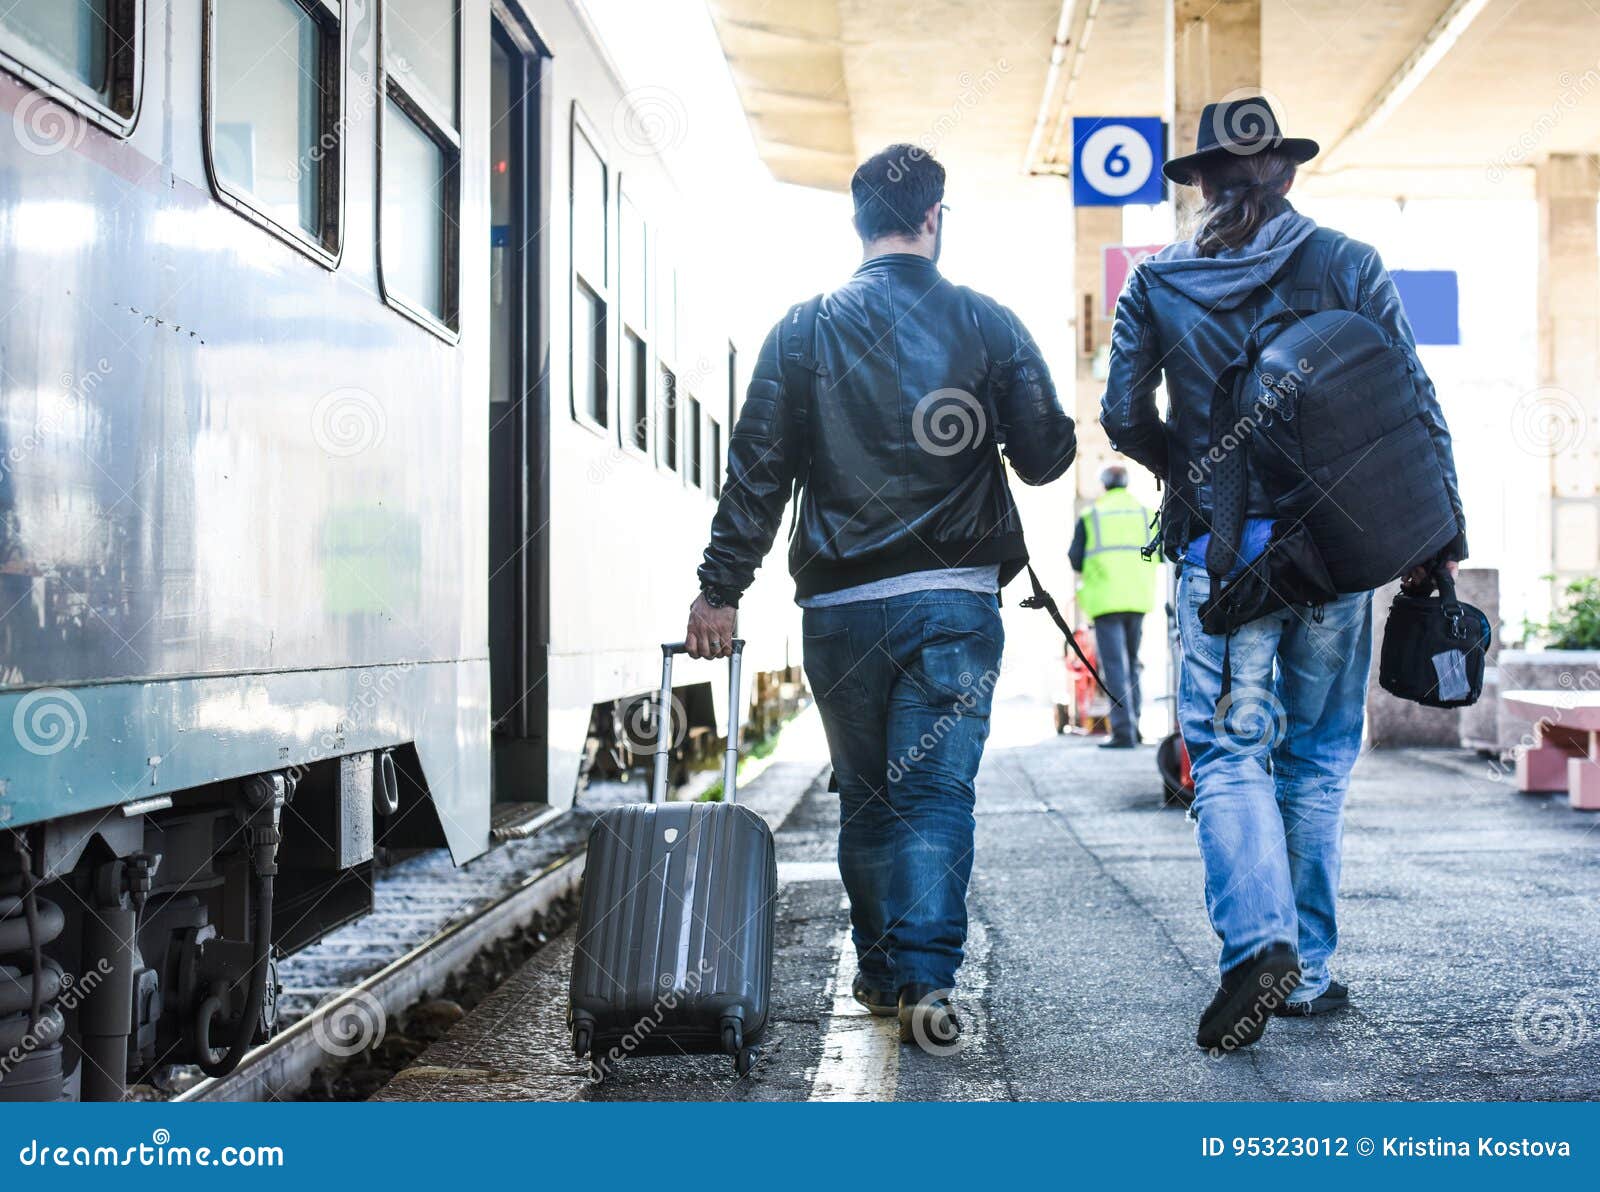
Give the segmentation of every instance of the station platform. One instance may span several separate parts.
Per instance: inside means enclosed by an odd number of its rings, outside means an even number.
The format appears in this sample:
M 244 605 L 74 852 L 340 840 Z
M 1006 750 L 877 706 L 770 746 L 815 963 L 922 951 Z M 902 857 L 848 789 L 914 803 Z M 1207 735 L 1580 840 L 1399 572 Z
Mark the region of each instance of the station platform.
M 1563 796 L 1522 795 L 1470 752 L 1402 750 L 1369 753 L 1358 763 L 1349 800 L 1338 976 L 1352 987 L 1352 1009 L 1326 1018 L 1275 1020 L 1256 1047 L 1214 1060 L 1192 1044 L 1196 1018 L 1215 986 L 1215 943 L 1203 912 L 1200 859 L 1184 811 L 1160 806 L 1152 751 L 1102 753 L 1087 739 L 1048 735 L 1048 708 L 997 703 L 996 731 L 980 777 L 969 952 L 957 998 L 968 1042 L 956 1056 L 932 1056 L 898 1044 L 893 1020 L 872 1019 L 848 998 L 853 966 L 841 885 L 833 860 L 837 815 L 812 714 L 784 736 L 810 740 L 815 760 L 772 766 L 747 788 L 751 803 L 777 823 L 780 888 L 773 1022 L 755 1071 L 739 1080 L 725 1057 L 625 1058 L 598 1088 L 568 1049 L 564 1020 L 572 933 L 557 939 L 377 1094 L 376 1100 L 685 1100 L 1592 1099 L 1600 1092 L 1600 816 L 1571 810 Z

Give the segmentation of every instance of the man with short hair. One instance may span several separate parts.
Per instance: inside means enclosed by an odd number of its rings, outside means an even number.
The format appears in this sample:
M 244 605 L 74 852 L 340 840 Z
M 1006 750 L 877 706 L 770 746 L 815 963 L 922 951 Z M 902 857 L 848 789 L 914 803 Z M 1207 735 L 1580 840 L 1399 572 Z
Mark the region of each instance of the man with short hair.
M 1151 513 L 1128 491 L 1128 470 L 1111 464 L 1099 476 L 1105 493 L 1085 509 L 1078 521 L 1069 551 L 1069 562 L 1080 575 L 1077 606 L 1092 621 L 1101 675 L 1113 701 L 1109 716 L 1112 732 L 1100 748 L 1126 749 L 1138 746 L 1141 701 L 1139 653 L 1143 619 L 1153 606 L 1155 574 L 1159 565 L 1142 554 L 1150 533 Z
M 772 544 L 791 490 L 799 494 L 788 559 L 803 614 L 805 668 L 822 716 L 840 794 L 839 866 L 850 900 L 858 969 L 853 996 L 875 1014 L 899 1016 L 901 1041 L 948 1046 L 961 1030 L 949 1001 L 968 928 L 965 899 L 973 859 L 975 776 L 981 759 L 1003 643 L 997 591 L 1024 567 L 1027 553 L 1000 452 L 1024 482 L 1038 485 L 1061 477 L 1073 460 L 1076 436 L 1034 342 L 1009 309 L 944 279 L 937 268 L 944 211 L 944 168 L 919 147 L 901 143 L 862 163 L 850 184 L 864 260 L 844 286 L 792 309 L 766 339 L 729 445 L 727 481 L 714 518 L 685 634 L 689 652 L 700 659 L 730 654 L 738 601 Z

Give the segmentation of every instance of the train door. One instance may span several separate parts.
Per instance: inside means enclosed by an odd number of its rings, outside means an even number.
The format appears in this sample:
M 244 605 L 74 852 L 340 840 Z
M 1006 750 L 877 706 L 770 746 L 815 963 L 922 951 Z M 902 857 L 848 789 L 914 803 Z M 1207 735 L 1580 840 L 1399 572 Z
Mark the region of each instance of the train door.
M 498 4 L 491 22 L 491 139 L 489 191 L 491 217 L 489 443 L 489 643 L 496 836 L 513 835 L 547 804 L 546 670 L 548 655 L 548 398 L 546 390 L 547 324 L 543 229 L 549 216 L 544 149 L 548 141 L 542 83 L 547 56 L 533 35 Z

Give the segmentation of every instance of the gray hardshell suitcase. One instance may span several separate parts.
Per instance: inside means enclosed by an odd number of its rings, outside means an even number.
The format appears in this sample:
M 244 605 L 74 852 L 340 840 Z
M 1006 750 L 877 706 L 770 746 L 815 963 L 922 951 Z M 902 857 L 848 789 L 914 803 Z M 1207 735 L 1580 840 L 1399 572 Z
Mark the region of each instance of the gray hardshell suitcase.
M 572 972 L 568 1020 L 574 1054 L 590 1059 L 591 1078 L 600 1081 L 623 1055 L 721 1051 L 731 1055 L 740 1076 L 750 1071 L 769 1012 L 777 877 L 773 836 L 763 818 L 735 802 L 739 733 L 739 683 L 743 641 L 735 640 L 730 665 L 729 727 L 721 802 L 665 803 L 670 756 L 672 661 L 684 643 L 665 644 L 650 802 L 604 812 L 591 829 Z

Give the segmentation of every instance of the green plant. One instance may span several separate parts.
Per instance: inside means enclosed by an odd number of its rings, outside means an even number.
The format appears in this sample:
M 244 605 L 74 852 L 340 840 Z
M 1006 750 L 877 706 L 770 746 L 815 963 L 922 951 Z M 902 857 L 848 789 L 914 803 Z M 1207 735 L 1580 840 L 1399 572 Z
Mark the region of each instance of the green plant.
M 1587 577 L 1568 583 L 1564 589 L 1562 601 L 1548 622 L 1524 621 L 1524 628 L 1528 637 L 1542 639 L 1549 648 L 1560 650 L 1600 650 L 1600 577 Z

